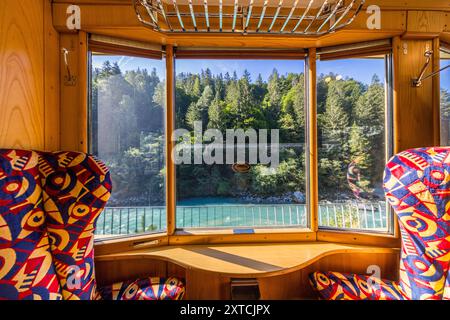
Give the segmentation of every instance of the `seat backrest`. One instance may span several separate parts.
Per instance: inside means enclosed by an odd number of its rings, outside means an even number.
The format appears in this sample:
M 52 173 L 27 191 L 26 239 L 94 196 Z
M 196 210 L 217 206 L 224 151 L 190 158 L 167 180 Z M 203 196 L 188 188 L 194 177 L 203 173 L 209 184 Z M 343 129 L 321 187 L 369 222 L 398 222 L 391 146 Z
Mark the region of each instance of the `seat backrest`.
M 47 216 L 47 229 L 49 234 L 52 254 L 63 296 L 65 300 L 75 299 L 88 300 L 93 299 L 96 294 L 96 287 L 94 267 L 94 256 L 93 247 L 95 226 L 97 219 L 110 196 L 111 188 L 111 182 L 108 170 L 104 164 L 92 156 L 76 152 L 55 152 L 51 153 L 40 153 L 39 168 L 42 181 L 44 206 Z
M 49 239 L 45 224 L 45 217 L 42 200 L 42 191 L 38 165 L 39 154 L 33 151 L 9 150 L 0 150 L 0 299 L 16 300 L 23 299 L 62 299 L 59 282 L 57 278 L 50 251 Z
M 395 156 L 387 163 L 384 180 L 384 187 L 387 198 L 397 214 L 399 223 L 402 241 L 402 250 L 400 266 L 400 285 L 405 295 L 414 300 L 434 299 L 438 300 L 448 298 L 449 290 L 444 288 L 448 284 L 450 253 L 450 148 L 433 147 L 408 150 L 400 153 Z

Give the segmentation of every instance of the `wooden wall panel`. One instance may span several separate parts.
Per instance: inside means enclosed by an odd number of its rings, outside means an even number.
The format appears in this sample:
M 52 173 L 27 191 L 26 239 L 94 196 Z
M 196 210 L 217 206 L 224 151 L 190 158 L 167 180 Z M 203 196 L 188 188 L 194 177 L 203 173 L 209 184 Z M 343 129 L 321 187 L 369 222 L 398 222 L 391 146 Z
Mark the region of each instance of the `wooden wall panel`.
M 1 0 L 0 5 L 0 143 L 0 148 L 15 148 L 45 150 L 56 150 L 60 148 L 59 139 L 59 69 L 58 40 L 59 36 L 52 23 L 52 15 L 51 0 Z
M 408 40 L 396 39 L 394 42 L 394 125 L 394 151 L 397 152 L 410 148 L 432 146 L 434 145 L 434 133 L 433 126 L 434 122 L 433 107 L 433 87 L 431 79 L 425 80 L 420 88 L 412 87 L 411 82 L 413 78 L 417 78 L 426 60 L 424 56 L 425 51 L 433 49 L 433 44 L 431 40 Z M 426 70 L 426 75 L 432 71 L 432 62 Z
M 438 34 L 445 31 L 450 31 L 450 26 L 448 23 L 450 19 L 449 12 L 439 11 L 408 11 L 408 32 L 415 32 L 434 33 Z
M 45 115 L 44 142 L 46 150 L 60 150 L 60 112 L 59 108 L 60 104 L 60 88 L 59 65 L 60 50 L 59 45 L 59 33 L 54 29 L 52 19 L 52 10 L 50 0 L 47 0 L 43 2 L 45 7 L 44 16 L 44 53 L 45 57 L 44 64 L 45 68 L 44 77 L 44 91 Z
M 95 264 L 96 279 L 99 286 L 106 285 L 122 281 L 133 280 L 153 276 L 167 277 L 167 262 L 159 260 L 143 259 L 134 259 L 132 260 L 99 261 L 98 260 Z
M 191 269 L 186 271 L 186 299 L 195 300 L 227 300 L 231 299 L 230 286 L 230 278 L 226 277 L 221 277 L 216 274 L 204 272 L 196 270 Z
M 440 139 L 440 133 L 441 129 L 440 120 L 440 98 L 441 94 L 440 90 L 441 86 L 440 73 L 437 73 L 433 78 L 427 80 L 432 82 L 432 99 L 433 127 L 434 141 L 434 145 L 439 146 L 441 142 Z M 432 72 L 437 72 L 440 68 L 440 42 L 439 38 L 434 38 L 432 44 L 433 55 L 432 66 Z
M 17 0 L 1 0 L 0 5 L 0 125 L 0 148 L 44 149 L 44 81 L 43 77 L 44 47 L 43 29 L 44 13 L 44 1 Z
M 77 33 L 64 33 L 60 35 L 60 73 L 61 99 L 60 103 L 61 107 L 60 120 L 61 131 L 60 142 L 62 150 L 67 150 L 87 152 L 87 132 L 88 124 L 87 120 L 88 78 L 87 36 L 85 32 Z M 67 61 L 71 76 L 75 77 L 73 83 L 68 83 L 66 79 L 68 75 L 67 67 L 62 52 L 63 49 L 67 49 L 69 53 Z

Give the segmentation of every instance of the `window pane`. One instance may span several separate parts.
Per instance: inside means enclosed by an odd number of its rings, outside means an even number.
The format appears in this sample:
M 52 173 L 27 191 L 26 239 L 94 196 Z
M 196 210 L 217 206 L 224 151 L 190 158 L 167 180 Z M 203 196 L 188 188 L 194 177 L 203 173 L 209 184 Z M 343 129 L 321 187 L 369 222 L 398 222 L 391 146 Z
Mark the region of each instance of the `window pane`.
M 367 59 L 349 59 L 318 62 L 318 95 L 319 167 L 319 226 L 323 227 L 387 231 L 390 225 L 389 218 L 390 210 L 386 210 L 384 194 L 382 187 L 383 172 L 386 161 L 386 133 L 385 62 L 384 57 Z
M 177 203 L 176 222 L 178 228 L 219 227 L 262 227 L 307 226 L 305 186 L 305 116 L 304 93 L 304 61 L 266 60 L 177 60 L 176 65 L 177 75 L 176 80 L 177 176 Z
M 450 69 L 446 69 L 446 70 L 440 73 L 441 91 L 440 105 L 441 115 L 441 146 L 450 146 L 450 129 L 449 131 L 450 123 Z M 450 65 L 450 53 L 442 51 L 441 50 L 440 55 L 441 68 L 445 67 Z
M 91 152 L 100 158 L 110 168 L 113 185 L 113 191 L 106 208 L 99 217 L 96 233 L 97 237 L 106 237 L 114 235 L 125 235 L 166 230 L 165 195 L 165 138 L 164 131 L 165 85 L 164 81 L 165 71 L 165 61 L 133 57 L 105 55 L 93 53 L 91 73 L 90 148 Z

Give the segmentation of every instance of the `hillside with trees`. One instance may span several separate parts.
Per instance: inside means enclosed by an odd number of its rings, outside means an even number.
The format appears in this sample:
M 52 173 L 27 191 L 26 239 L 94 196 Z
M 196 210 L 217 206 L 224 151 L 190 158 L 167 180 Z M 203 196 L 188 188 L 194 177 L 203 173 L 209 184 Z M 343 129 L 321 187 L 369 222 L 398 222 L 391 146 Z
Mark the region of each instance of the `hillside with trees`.
M 280 164 L 276 170 L 269 170 L 264 164 L 252 165 L 249 173 L 235 173 L 229 165 L 195 165 L 183 164 L 177 166 L 177 196 L 179 200 L 202 197 L 231 197 L 250 202 L 259 201 L 303 201 L 292 197 L 293 193 L 304 195 L 307 176 L 305 161 L 306 118 L 304 95 L 304 73 L 279 74 L 275 68 L 268 79 L 263 79 L 260 74 L 255 80 L 246 70 L 240 78 L 234 71 L 223 74 L 214 74 L 208 68 L 199 74 L 183 73 L 176 75 L 176 127 L 192 130 L 195 121 L 202 121 L 203 129 L 216 128 L 223 132 L 227 129 L 280 129 Z M 134 205 L 161 205 L 164 199 L 164 143 L 163 128 L 165 85 L 158 77 L 155 70 L 149 71 L 144 69 L 122 72 L 118 65 L 106 62 L 101 68 L 93 70 L 92 87 L 92 151 L 105 161 L 112 171 L 114 186 L 112 204 L 121 206 Z M 350 78 L 341 79 L 333 73 L 318 77 L 319 180 L 320 197 L 330 201 L 356 198 L 349 185 L 347 175 L 349 166 L 353 161 L 359 169 L 358 186 L 373 198 L 373 191 L 380 188 L 384 165 L 385 110 L 384 105 L 384 86 L 376 74 L 369 85 Z

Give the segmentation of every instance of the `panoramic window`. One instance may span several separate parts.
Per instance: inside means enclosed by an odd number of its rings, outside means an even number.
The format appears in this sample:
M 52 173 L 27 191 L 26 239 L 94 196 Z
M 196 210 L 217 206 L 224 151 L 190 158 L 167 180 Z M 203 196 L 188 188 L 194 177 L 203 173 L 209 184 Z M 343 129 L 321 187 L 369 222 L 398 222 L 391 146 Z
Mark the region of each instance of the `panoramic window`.
M 450 146 L 450 73 L 449 68 L 440 73 L 440 114 L 441 122 L 440 126 L 441 138 L 441 146 Z M 443 68 L 450 65 L 450 49 L 442 48 L 440 55 L 440 67 Z
M 93 52 L 91 56 L 90 131 L 90 152 L 98 157 L 110 168 L 113 185 L 113 191 L 107 206 L 97 221 L 96 238 L 103 237 L 161 231 L 166 229 L 165 184 L 165 61 L 161 60 L 119 55 L 107 55 Z
M 182 59 L 176 60 L 176 94 L 175 111 L 176 133 L 174 139 L 177 143 L 175 158 L 176 166 L 176 193 L 177 197 L 176 228 L 235 228 L 235 232 L 242 231 L 252 232 L 248 227 L 274 227 L 307 226 L 305 145 L 305 97 L 304 58 L 297 60 Z
M 317 83 L 318 96 L 317 96 L 319 159 L 318 167 L 319 175 L 319 226 L 323 228 L 353 229 L 385 232 L 390 230 L 390 211 L 386 205 L 382 185 L 384 168 L 388 154 L 388 126 L 385 85 L 386 81 L 386 64 L 390 61 L 384 56 L 365 58 L 355 58 L 319 61 L 317 65 L 318 78 Z

